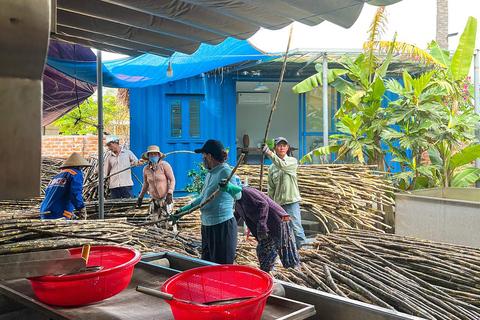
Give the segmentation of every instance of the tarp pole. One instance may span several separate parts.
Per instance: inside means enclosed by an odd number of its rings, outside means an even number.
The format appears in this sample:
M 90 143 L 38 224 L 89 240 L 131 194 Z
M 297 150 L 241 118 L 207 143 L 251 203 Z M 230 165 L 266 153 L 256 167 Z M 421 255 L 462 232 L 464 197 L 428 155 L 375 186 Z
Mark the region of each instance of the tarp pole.
M 480 107 L 479 88 L 480 84 L 479 77 L 479 49 L 476 49 L 474 55 L 474 98 L 475 112 L 480 115 Z M 477 141 L 480 141 L 480 122 L 476 124 L 475 136 L 476 134 Z M 480 159 L 477 158 L 475 161 L 475 166 L 476 168 L 480 168 Z M 476 188 L 480 188 L 480 181 L 476 181 Z
M 329 133 L 328 124 L 330 120 L 328 112 L 329 111 L 328 92 L 328 56 L 326 52 L 323 55 L 323 146 L 325 147 L 329 145 Z M 325 162 L 330 162 L 328 154 L 324 158 Z
M 102 90 L 103 84 L 102 61 L 101 51 L 97 49 L 97 85 L 98 119 L 98 181 L 98 215 L 99 219 L 104 219 L 104 161 L 103 156 L 104 152 L 103 143 L 103 131 L 104 127 L 103 118 L 103 94 Z

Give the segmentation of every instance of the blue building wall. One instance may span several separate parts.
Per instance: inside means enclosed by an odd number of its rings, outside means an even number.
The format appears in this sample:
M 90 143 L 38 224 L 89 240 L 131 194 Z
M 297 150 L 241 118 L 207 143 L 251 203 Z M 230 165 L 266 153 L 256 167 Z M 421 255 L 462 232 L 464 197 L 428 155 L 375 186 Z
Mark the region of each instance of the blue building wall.
M 216 139 L 221 141 L 225 148 L 229 147 L 229 163 L 234 166 L 236 162 L 236 98 L 235 81 L 230 77 L 210 77 L 199 76 L 191 78 L 180 80 L 157 86 L 142 88 L 131 88 L 130 93 L 130 114 L 131 118 L 130 129 L 130 143 L 132 152 L 139 157 L 146 151 L 149 145 L 158 145 L 163 153 L 184 150 L 192 151 L 202 147 L 205 141 L 209 139 Z M 171 94 L 180 95 L 196 95 L 205 97 L 200 109 L 201 133 L 200 139 L 170 139 L 170 106 L 167 102 Z M 168 155 L 164 160 L 172 166 L 176 178 L 175 197 L 184 194 L 181 190 L 185 188 L 187 183 L 192 181 L 187 176 L 188 171 L 195 168 L 195 162 L 201 162 L 201 155 L 186 153 Z M 134 174 L 143 182 L 142 167 L 133 169 Z M 142 186 L 134 178 L 134 194 L 138 195 Z
M 393 156 L 392 154 L 387 152 L 385 156 L 385 160 L 387 165 L 391 167 L 390 173 L 394 173 L 401 172 L 401 168 L 399 163 L 394 161 L 392 161 Z M 389 103 L 398 99 L 398 95 L 393 93 L 389 91 L 386 91 L 384 95 L 384 99 L 382 102 L 381 106 L 384 108 L 388 107 Z M 404 85 L 403 78 L 399 76 L 400 77 L 391 77 L 391 79 L 397 80 L 402 86 Z M 412 154 L 411 150 L 405 150 L 406 154 L 410 159 Z M 393 126 L 391 127 L 397 130 L 401 130 L 399 126 Z M 392 144 L 396 147 L 400 145 L 398 141 Z M 387 145 L 382 144 L 382 148 L 384 149 L 388 149 Z

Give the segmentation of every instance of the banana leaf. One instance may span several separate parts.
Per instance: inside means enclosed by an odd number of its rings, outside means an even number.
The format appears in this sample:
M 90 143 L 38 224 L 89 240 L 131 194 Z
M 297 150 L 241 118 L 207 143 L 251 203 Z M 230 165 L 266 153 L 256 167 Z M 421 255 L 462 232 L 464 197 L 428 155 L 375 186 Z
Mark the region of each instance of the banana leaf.
M 477 21 L 474 17 L 469 17 L 466 26 L 462 35 L 460 39 L 459 44 L 452 59 L 451 66 L 452 74 L 455 80 L 460 80 L 464 78 L 468 75 L 475 47 L 476 32 L 477 26 Z
M 480 169 L 476 168 L 468 168 L 466 169 L 461 171 L 456 174 L 455 175 L 451 181 L 450 184 L 451 187 L 467 187 L 471 185 L 477 181 L 480 177 Z

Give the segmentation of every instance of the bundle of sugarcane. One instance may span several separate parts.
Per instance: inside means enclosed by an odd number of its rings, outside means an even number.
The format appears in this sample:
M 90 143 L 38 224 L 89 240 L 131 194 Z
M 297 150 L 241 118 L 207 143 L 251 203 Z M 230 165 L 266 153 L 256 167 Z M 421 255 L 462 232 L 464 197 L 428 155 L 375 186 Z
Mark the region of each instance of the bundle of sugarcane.
M 19 210 L 32 209 L 37 208 L 37 211 L 40 205 L 43 200 L 43 197 L 36 197 L 38 198 L 33 198 L 18 200 L 0 200 L 0 211 L 9 212 L 17 211 Z
M 42 157 L 41 170 L 41 194 L 44 195 L 46 189 L 52 177 L 59 173 L 60 171 L 60 166 L 66 159 L 61 158 L 47 157 Z
M 133 247 L 138 249 L 143 253 L 163 252 L 168 251 L 199 257 L 198 235 L 190 234 L 186 237 L 180 234 L 156 228 L 140 227 L 127 223 L 125 218 L 92 221 L 86 220 L 68 220 L 60 219 L 56 220 L 22 219 L 3 219 L 0 228 L 0 254 L 18 253 L 50 249 L 78 247 L 86 243 L 94 245 L 120 245 Z
M 98 157 L 91 157 L 89 162 L 93 165 L 84 169 L 84 178 L 83 193 L 82 193 L 84 201 L 90 201 L 98 199 Z M 108 183 L 108 180 L 104 180 L 104 197 L 108 199 L 110 194 Z M 108 153 L 104 153 L 104 161 L 105 159 Z
M 324 291 L 429 319 L 480 319 L 480 290 L 477 285 L 480 278 L 480 249 L 464 246 L 447 244 L 365 230 L 343 229 L 328 235 L 317 235 L 316 250 L 301 250 L 302 271 L 290 269 L 286 270 L 280 267 L 273 273 L 276 278 Z
M 381 231 L 385 228 L 391 228 L 384 221 L 385 212 L 382 210 L 383 206 L 392 206 L 394 202 L 389 195 L 394 189 L 390 180 L 385 179 L 383 175 L 375 171 L 375 166 L 347 165 L 303 165 L 298 167 L 297 173 L 299 189 L 302 199 L 300 203 L 302 209 L 308 211 L 317 217 L 324 227 L 327 233 L 333 230 L 341 228 L 361 228 Z M 242 178 L 248 177 L 249 184 L 254 187 L 259 188 L 259 166 L 241 166 L 236 173 Z M 267 191 L 267 179 L 263 180 L 263 190 Z

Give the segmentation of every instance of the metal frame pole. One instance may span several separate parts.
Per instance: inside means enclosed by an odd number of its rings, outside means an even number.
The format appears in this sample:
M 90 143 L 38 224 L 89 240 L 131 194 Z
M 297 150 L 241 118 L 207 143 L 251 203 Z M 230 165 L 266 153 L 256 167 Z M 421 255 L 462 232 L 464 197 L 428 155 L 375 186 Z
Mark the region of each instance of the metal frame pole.
M 103 91 L 102 93 L 103 85 L 102 60 L 101 50 L 97 50 L 97 85 L 98 125 L 97 130 L 98 128 L 98 215 L 99 219 L 104 219 L 104 161 L 103 156 L 104 152 L 103 141 L 103 133 L 104 129 L 103 116 Z
M 330 121 L 328 113 L 329 109 L 328 96 L 328 61 L 327 57 L 328 57 L 327 53 L 324 53 L 323 56 L 323 111 L 323 143 L 324 147 L 329 146 L 329 132 L 328 125 Z M 324 158 L 325 162 L 330 162 L 330 156 L 326 155 Z
M 480 108 L 479 87 L 480 83 L 479 78 L 479 49 L 476 49 L 474 55 L 474 98 L 475 112 L 480 115 Z M 480 122 L 476 124 L 475 134 L 478 142 L 479 140 L 480 142 Z M 476 168 L 480 168 L 480 159 L 477 158 L 475 161 L 475 166 Z M 476 181 L 476 188 L 480 188 L 480 181 Z

